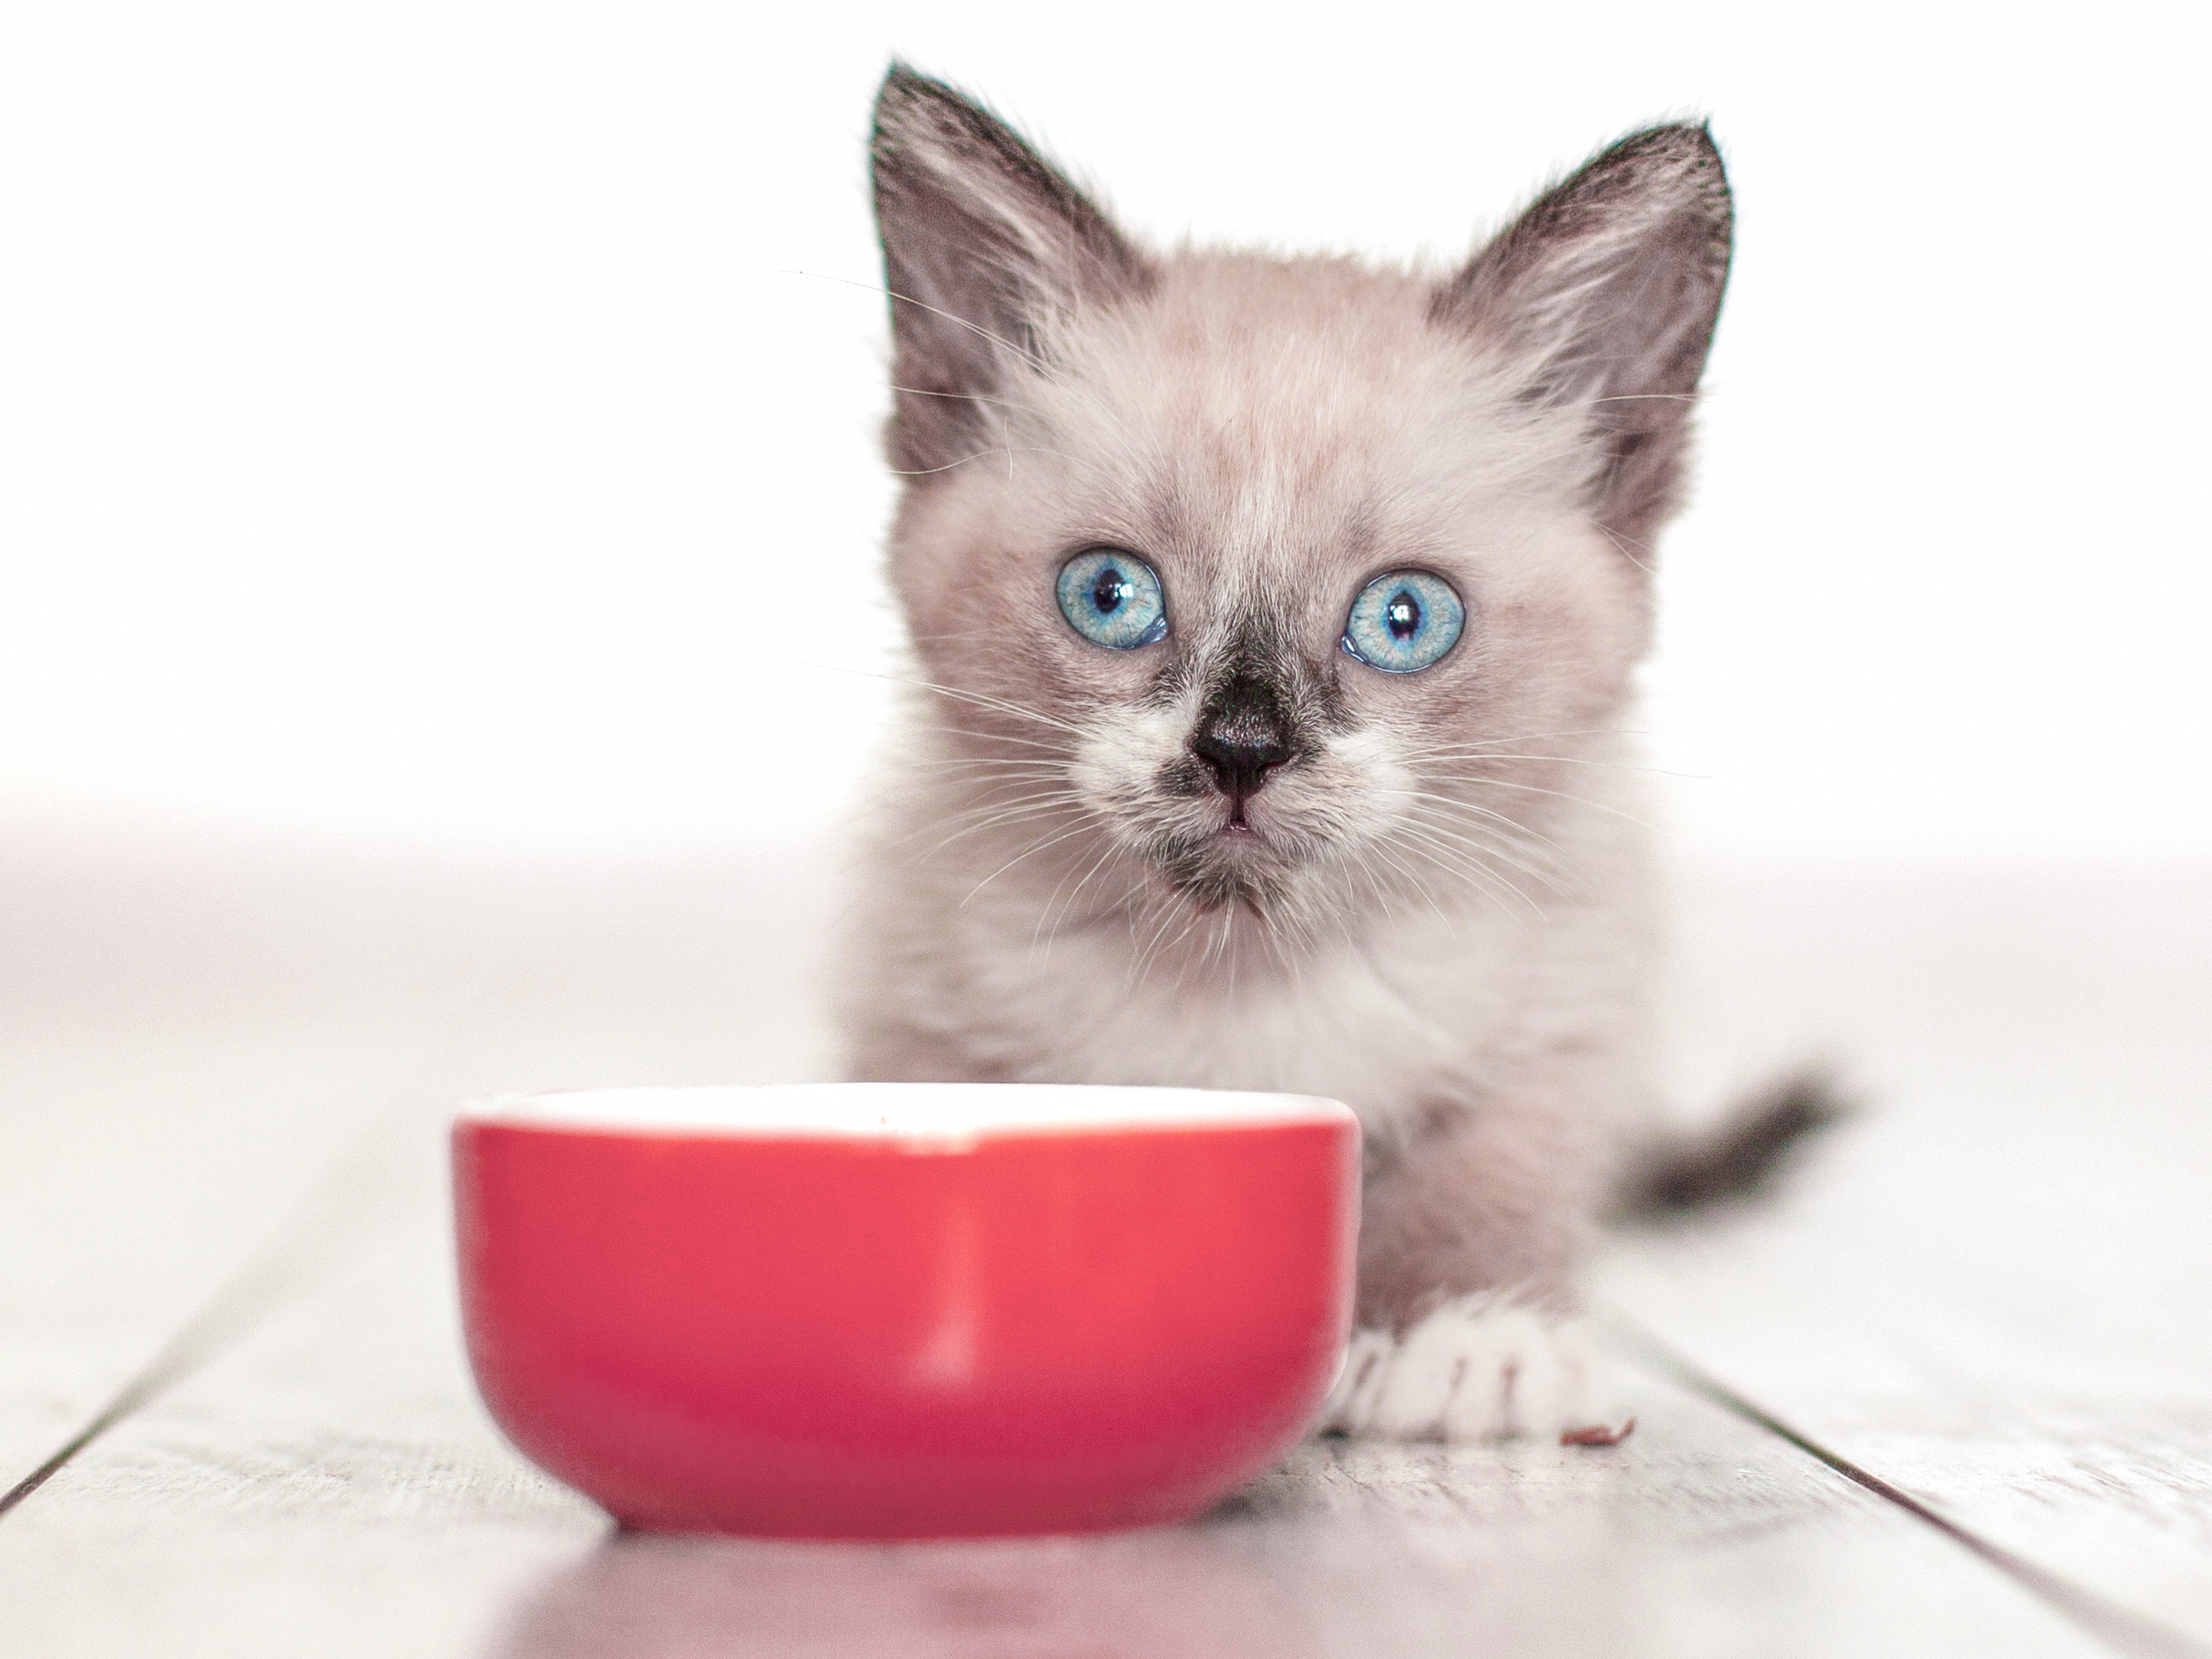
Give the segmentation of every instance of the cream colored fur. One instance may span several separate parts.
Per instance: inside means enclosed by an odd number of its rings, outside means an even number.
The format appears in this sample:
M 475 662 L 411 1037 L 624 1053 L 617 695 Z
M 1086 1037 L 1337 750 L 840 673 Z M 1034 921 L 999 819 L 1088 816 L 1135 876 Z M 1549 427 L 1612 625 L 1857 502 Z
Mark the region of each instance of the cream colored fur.
M 1651 1104 L 1647 1027 L 1656 947 L 1650 850 L 1637 800 L 1632 679 L 1652 628 L 1646 549 L 1608 491 L 1624 477 L 1672 499 L 1673 459 L 1618 440 L 1619 373 L 1559 374 L 1574 301 L 1535 280 L 1528 307 L 1485 289 L 1490 312 L 1541 319 L 1541 342 L 1455 319 L 1449 277 L 1325 259 L 1134 250 L 1083 198 L 1024 182 L 1018 141 L 938 84 L 896 70 L 880 106 L 876 167 L 901 349 L 892 450 L 912 473 L 890 540 L 890 574 L 911 629 L 914 686 L 866 849 L 841 986 L 853 1076 L 1182 1085 L 1321 1093 L 1358 1111 L 1370 1149 L 1360 1278 L 1362 1387 L 1331 1407 L 1340 1428 L 1404 1436 L 1555 1432 L 1583 1407 L 1577 1388 L 1538 1386 L 1580 1367 L 1528 1346 L 1572 1307 L 1572 1267 L 1625 1143 Z M 1412 567 L 1444 576 L 1468 611 L 1459 646 L 1421 673 L 1382 674 L 1336 648 L 1352 599 L 1376 574 Z M 1297 753 L 1243 803 L 1253 834 L 1228 834 L 1224 790 L 1193 783 L 1192 734 L 1227 675 L 1265 678 L 1298 733 Z M 1076 634 L 1055 607 L 1054 576 L 1072 552 L 1102 544 L 1141 554 L 1165 586 L 1170 637 L 1139 651 L 1105 650 Z M 1560 280 L 1584 295 L 1606 262 L 1577 243 Z M 1638 428 L 1679 447 L 1680 421 L 1671 411 Z

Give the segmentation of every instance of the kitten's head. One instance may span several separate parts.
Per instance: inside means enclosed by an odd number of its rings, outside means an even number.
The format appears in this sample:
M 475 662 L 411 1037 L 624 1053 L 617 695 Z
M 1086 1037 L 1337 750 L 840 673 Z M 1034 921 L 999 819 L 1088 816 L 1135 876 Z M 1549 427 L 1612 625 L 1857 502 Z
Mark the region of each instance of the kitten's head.
M 896 342 L 888 452 L 905 481 L 890 562 L 938 721 L 979 810 L 1059 874 L 1109 860 L 1142 892 L 1310 931 L 1396 895 L 1527 889 L 1578 785 L 1559 778 L 1616 720 L 1650 634 L 1649 543 L 1675 502 L 1692 401 L 1720 301 L 1729 249 L 1730 202 L 1718 155 L 1702 128 L 1658 126 L 1619 143 L 1548 192 L 1454 274 L 1407 274 L 1343 260 L 1140 249 L 1006 125 L 941 84 L 895 65 L 878 105 L 872 170 Z

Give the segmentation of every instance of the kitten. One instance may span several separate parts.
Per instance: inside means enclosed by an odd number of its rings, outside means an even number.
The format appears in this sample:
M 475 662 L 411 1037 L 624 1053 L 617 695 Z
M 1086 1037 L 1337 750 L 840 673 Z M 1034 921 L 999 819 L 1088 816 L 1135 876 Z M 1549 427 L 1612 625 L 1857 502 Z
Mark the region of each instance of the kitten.
M 1405 1437 L 1551 1433 L 1588 1420 L 1571 1272 L 1652 1108 L 1650 1009 L 1656 963 L 1655 880 L 1625 726 L 1652 629 L 1651 543 L 1679 499 L 1691 408 L 1729 264 L 1731 201 L 1718 152 L 1699 126 L 1653 126 L 1606 149 L 1450 273 L 1398 270 L 1340 258 L 1140 247 L 1012 130 L 943 84 L 894 64 L 877 105 L 872 169 L 896 345 L 888 453 L 903 482 L 889 556 L 921 675 L 891 763 L 898 787 L 870 838 L 842 1002 L 854 1078 L 1069 1081 L 1301 1091 L 1345 1100 L 1361 1115 L 1369 1152 L 1353 1355 L 1329 1410 L 1337 1428 Z

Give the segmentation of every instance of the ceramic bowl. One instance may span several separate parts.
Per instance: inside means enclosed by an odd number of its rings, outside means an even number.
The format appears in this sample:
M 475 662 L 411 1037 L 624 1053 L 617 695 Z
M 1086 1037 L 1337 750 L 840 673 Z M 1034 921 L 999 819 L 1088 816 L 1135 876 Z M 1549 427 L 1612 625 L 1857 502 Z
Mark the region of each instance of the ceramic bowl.
M 1086 1531 L 1173 1522 L 1198 1515 L 1262 1469 L 1307 1427 L 1327 1391 L 1349 1329 L 1358 1199 L 1358 1126 L 1340 1103 L 1292 1096 L 1046 1085 L 844 1085 L 577 1092 L 503 1098 L 465 1108 L 452 1130 L 459 1265 L 467 1349 L 483 1397 L 507 1435 L 532 1460 L 635 1527 L 789 1536 L 895 1538 Z

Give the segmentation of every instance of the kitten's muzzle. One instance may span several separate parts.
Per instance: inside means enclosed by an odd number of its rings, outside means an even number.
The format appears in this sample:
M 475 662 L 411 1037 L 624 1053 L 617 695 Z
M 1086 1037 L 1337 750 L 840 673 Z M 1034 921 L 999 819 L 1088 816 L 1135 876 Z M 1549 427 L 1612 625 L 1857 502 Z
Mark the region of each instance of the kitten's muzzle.
M 1210 770 L 1217 788 L 1241 807 L 1242 801 L 1262 787 L 1270 771 L 1292 759 L 1297 752 L 1287 714 L 1276 693 L 1262 682 L 1241 676 L 1230 681 L 1207 702 L 1188 747 Z

